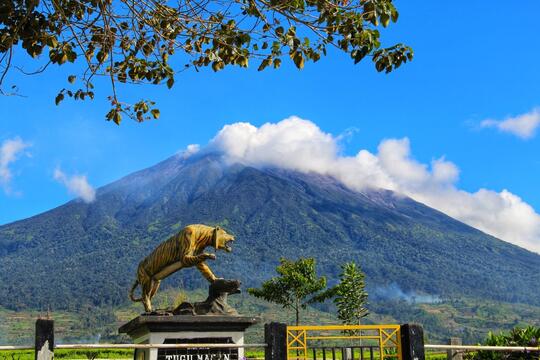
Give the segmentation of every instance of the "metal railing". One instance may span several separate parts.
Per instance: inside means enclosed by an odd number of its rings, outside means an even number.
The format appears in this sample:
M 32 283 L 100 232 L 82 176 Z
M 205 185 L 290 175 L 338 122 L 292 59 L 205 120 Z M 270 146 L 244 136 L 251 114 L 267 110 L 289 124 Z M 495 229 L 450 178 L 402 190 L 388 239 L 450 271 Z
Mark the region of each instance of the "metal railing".
M 354 349 L 360 349 L 357 359 L 364 360 L 364 349 L 369 349 L 370 359 L 376 357 L 380 360 L 384 360 L 387 358 L 402 359 L 401 346 L 400 325 L 329 325 L 327 326 L 287 326 L 287 360 L 308 360 L 308 349 L 310 349 L 315 359 L 321 353 L 321 359 L 326 360 L 326 353 L 328 349 L 329 358 L 336 359 L 336 353 L 343 352 L 342 358 L 352 359 L 355 355 Z
M 540 347 L 532 347 L 510 346 L 496 346 L 474 345 L 447 345 L 429 344 L 425 344 L 424 347 L 426 349 L 453 350 L 474 351 L 493 351 L 514 352 L 518 352 L 535 351 L 540 352 Z
M 268 344 L 230 344 L 226 343 L 222 344 L 196 344 L 198 343 L 190 344 L 110 344 L 101 343 L 97 344 L 59 344 L 54 346 L 55 349 L 177 349 L 200 348 L 216 348 L 220 349 L 229 348 L 265 348 Z M 34 346 L 0 346 L 0 350 L 34 350 Z
M 313 346 L 315 347 L 311 347 L 312 351 L 312 358 L 315 360 L 319 359 L 322 360 L 332 359 L 333 360 L 341 359 L 354 360 L 374 360 L 375 354 L 375 351 L 379 348 L 375 346 L 358 346 L 336 347 L 325 347 L 323 346 L 319 347 Z

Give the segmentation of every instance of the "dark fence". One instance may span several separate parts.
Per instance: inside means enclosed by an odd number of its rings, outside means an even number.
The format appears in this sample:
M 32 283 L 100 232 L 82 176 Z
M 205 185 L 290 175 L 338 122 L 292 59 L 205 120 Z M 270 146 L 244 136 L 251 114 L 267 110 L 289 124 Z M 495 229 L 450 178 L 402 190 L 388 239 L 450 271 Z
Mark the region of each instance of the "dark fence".
M 378 351 L 378 346 L 358 346 L 338 347 L 334 347 L 314 346 L 311 347 L 312 353 L 312 358 L 315 360 L 325 360 L 330 359 L 334 360 L 338 359 L 349 360 L 374 360 L 376 351 Z

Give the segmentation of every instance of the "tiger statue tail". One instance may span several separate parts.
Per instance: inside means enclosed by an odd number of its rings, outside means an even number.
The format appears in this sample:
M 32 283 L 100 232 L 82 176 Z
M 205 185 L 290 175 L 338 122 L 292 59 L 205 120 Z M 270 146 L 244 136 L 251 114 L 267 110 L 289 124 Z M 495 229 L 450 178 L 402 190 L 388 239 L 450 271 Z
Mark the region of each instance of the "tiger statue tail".
M 139 284 L 139 282 L 140 281 L 136 280 L 135 281 L 131 288 L 129 295 L 130 299 L 134 302 L 142 302 L 142 296 L 139 298 L 135 298 L 134 293 L 135 290 Z

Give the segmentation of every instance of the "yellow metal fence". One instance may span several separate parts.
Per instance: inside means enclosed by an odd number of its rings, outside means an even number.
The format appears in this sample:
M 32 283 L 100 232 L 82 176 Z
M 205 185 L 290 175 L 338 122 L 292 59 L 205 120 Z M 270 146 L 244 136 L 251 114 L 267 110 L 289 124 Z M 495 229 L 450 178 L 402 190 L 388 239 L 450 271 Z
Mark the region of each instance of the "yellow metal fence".
M 326 348 L 331 349 L 332 359 L 343 359 L 343 349 L 348 349 L 349 358 L 351 356 L 351 349 L 359 348 L 360 352 L 358 359 L 364 359 L 363 353 L 364 349 L 370 349 L 370 358 L 375 359 L 384 360 L 390 358 L 397 360 L 402 360 L 401 349 L 400 325 L 329 325 L 327 326 L 287 326 L 287 360 L 305 360 L 312 359 L 317 357 L 318 349 L 324 351 L 323 359 L 326 359 Z M 342 355 L 336 355 L 336 349 L 342 349 Z M 352 358 L 355 356 L 353 351 Z

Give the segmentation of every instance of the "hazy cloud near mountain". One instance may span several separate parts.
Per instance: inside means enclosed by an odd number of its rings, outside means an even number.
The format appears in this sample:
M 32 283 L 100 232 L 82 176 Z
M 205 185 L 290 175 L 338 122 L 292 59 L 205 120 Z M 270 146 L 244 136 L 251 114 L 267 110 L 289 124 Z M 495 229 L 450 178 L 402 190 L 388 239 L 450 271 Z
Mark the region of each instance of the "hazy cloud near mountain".
M 86 176 L 82 175 L 74 175 L 70 176 L 65 174 L 60 168 L 56 168 L 54 172 L 54 179 L 65 186 L 70 193 L 76 196 L 81 198 L 84 202 L 89 203 L 95 201 L 96 192 L 94 188 L 89 183 Z
M 412 158 L 409 139 L 384 139 L 379 145 L 376 153 L 361 149 L 355 156 L 342 156 L 340 150 L 339 137 L 323 132 L 315 123 L 294 116 L 276 123 L 267 123 L 258 128 L 248 123 L 237 123 L 225 126 L 210 142 L 209 148 L 223 151 L 229 161 L 243 163 L 255 166 L 273 166 L 305 172 L 314 172 L 333 176 L 352 189 L 361 191 L 366 188 L 385 188 L 407 195 L 487 233 L 533 251 L 540 252 L 540 217 L 533 208 L 517 196 L 506 190 L 500 192 L 484 189 L 472 193 L 461 190 L 456 186 L 459 175 L 459 169 L 455 164 L 442 158 L 433 161 L 429 164 L 421 163 Z
M 0 185 L 4 190 L 5 194 L 10 194 L 12 192 L 11 187 L 11 181 L 13 177 L 12 171 L 10 167 L 24 152 L 24 150 L 31 146 L 30 143 L 24 142 L 20 137 L 16 137 L 11 139 L 7 139 L 3 141 L 0 147 Z
M 537 108 L 527 113 L 519 115 L 515 117 L 509 117 L 504 120 L 498 120 L 488 119 L 484 120 L 479 124 L 483 128 L 495 128 L 502 132 L 510 133 L 524 139 L 532 138 L 535 134 L 537 129 L 540 125 L 540 110 Z

